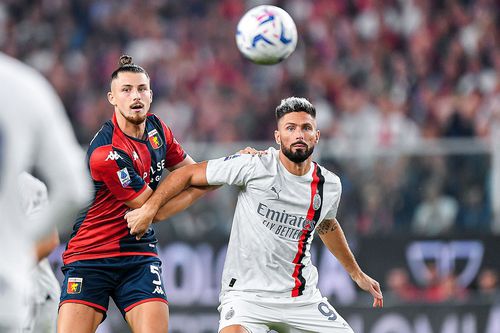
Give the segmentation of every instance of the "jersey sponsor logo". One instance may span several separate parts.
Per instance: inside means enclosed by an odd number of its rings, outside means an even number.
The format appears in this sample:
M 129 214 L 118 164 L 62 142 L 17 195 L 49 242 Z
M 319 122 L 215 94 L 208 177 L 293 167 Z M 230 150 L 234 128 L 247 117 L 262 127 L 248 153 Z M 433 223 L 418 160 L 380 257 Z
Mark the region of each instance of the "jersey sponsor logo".
M 117 172 L 118 177 L 122 186 L 122 187 L 126 187 L 131 183 L 131 179 L 127 169 L 126 167 L 118 171 Z
M 283 238 L 295 241 L 299 240 L 301 235 L 304 230 L 311 231 L 315 228 L 317 221 L 308 219 L 304 216 L 291 214 L 284 210 L 273 209 L 265 204 L 261 203 L 257 206 L 257 213 L 264 218 L 261 223 L 273 233 L 281 238 Z
M 226 161 L 242 156 L 239 154 L 233 154 L 235 155 L 231 155 L 224 158 L 224 161 Z
M 321 206 L 321 195 L 318 193 L 317 192 L 314 196 L 313 201 L 313 206 L 312 206 L 315 211 L 319 209 Z
M 148 132 L 148 139 L 151 145 L 154 149 L 156 149 L 160 148 L 163 144 L 162 140 L 157 130 L 155 129 L 154 129 Z
M 83 283 L 83 278 L 68 278 L 67 289 L 67 293 L 70 294 L 77 294 L 81 293 L 81 291 Z
M 106 161 L 110 160 L 115 161 L 115 160 L 122 159 L 122 158 L 119 154 L 118 152 L 114 151 L 110 151 L 106 159 L 104 160 Z

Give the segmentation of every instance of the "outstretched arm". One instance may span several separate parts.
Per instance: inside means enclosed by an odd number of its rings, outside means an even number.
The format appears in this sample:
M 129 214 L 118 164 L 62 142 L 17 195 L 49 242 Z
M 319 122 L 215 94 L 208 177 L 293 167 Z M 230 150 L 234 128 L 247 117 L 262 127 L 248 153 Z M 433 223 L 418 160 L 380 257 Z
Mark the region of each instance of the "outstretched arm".
M 191 186 L 181 192 L 170 200 L 164 205 L 159 209 L 157 213 L 153 219 L 153 223 L 165 220 L 189 207 L 206 193 L 215 189 L 219 188 L 219 186 L 207 186 L 199 187 Z
M 374 298 L 373 307 L 383 307 L 383 298 L 379 283 L 363 272 L 356 261 L 354 256 L 349 247 L 342 229 L 336 219 L 325 219 L 317 228 L 318 233 L 323 242 L 334 256 L 336 257 L 352 278 L 358 285 L 362 289 L 370 293 Z
M 177 169 L 170 173 L 166 179 L 160 183 L 158 187 L 145 203 L 140 208 L 127 213 L 125 216 L 129 228 L 132 235 L 136 235 L 136 239 L 140 239 L 148 229 L 157 213 L 166 203 L 184 190 L 191 186 L 207 186 L 206 171 L 207 162 L 200 162 L 202 163 L 187 165 L 181 168 Z M 193 199 L 196 194 L 201 195 L 199 190 L 189 190 L 188 197 L 184 198 L 189 201 Z M 182 208 L 182 205 L 176 209 Z M 168 211 L 168 205 L 166 209 Z

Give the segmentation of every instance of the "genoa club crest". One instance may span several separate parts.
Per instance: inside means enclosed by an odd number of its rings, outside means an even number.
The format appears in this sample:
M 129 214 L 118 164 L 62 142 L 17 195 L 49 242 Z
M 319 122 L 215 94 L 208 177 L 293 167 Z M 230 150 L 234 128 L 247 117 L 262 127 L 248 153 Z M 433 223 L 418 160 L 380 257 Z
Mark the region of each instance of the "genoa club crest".
M 83 278 L 70 278 L 68 279 L 67 288 L 67 293 L 70 294 L 77 294 L 81 293 L 82 286 L 83 282 Z
M 156 129 L 154 129 L 148 132 L 148 139 L 151 145 L 154 149 L 156 149 L 160 148 L 163 144 L 163 142 L 160 135 Z

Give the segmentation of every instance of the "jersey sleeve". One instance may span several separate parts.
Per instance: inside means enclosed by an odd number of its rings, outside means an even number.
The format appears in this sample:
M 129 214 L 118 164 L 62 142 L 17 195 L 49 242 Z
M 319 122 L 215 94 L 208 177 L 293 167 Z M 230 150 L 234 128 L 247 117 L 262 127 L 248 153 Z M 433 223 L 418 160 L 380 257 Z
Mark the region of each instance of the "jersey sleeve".
M 335 190 L 337 193 L 335 199 L 333 203 L 330 207 L 329 210 L 325 216 L 325 219 L 332 219 L 336 217 L 340 201 L 342 190 L 342 186 L 339 178 L 337 177 L 336 176 L 335 188 L 334 192 Z
M 165 135 L 165 138 L 167 146 L 166 157 L 165 159 L 166 163 L 166 167 L 169 168 L 174 166 L 181 162 L 185 159 L 187 155 L 180 144 L 174 137 L 172 132 L 169 127 L 162 123 Z
M 138 196 L 146 189 L 147 185 L 134 168 L 132 158 L 122 150 L 108 146 L 96 148 L 89 159 L 91 175 L 95 181 L 103 182 L 117 199 L 121 201 L 127 201 L 132 200 Z
M 226 157 L 208 161 L 206 172 L 207 182 L 211 185 L 224 185 L 222 184 L 242 186 L 246 185 L 253 175 L 255 169 L 258 156 L 253 156 L 249 154 L 240 155 L 240 153 Z

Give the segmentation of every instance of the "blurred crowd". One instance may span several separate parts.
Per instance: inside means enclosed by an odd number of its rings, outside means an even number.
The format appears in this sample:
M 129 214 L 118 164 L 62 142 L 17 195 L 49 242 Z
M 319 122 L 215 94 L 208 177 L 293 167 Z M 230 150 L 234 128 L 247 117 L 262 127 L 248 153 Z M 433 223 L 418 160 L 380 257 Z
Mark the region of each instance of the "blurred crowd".
M 322 137 L 354 143 L 353 149 L 360 152 L 379 147 L 390 147 L 409 144 L 421 138 L 466 137 L 487 137 L 500 112 L 500 3 L 495 0 L 308 0 L 266 1 L 285 8 L 296 21 L 299 38 L 297 50 L 284 63 L 273 66 L 257 66 L 242 58 L 235 45 L 234 34 L 237 21 L 248 8 L 263 1 L 222 0 L 218 1 L 190 0 L 177 1 L 143 0 L 4 0 L 0 5 L 0 46 L 3 51 L 32 65 L 48 77 L 62 97 L 81 143 L 87 144 L 103 122 L 110 118 L 112 110 L 106 99 L 111 72 L 116 68 L 119 55 L 127 53 L 150 73 L 154 95 L 153 110 L 172 127 L 175 135 L 181 142 L 230 142 L 244 140 L 269 140 L 275 125 L 273 111 L 281 98 L 292 95 L 305 96 L 316 105 Z M 487 175 L 478 173 L 476 168 L 484 166 L 484 157 L 475 161 L 432 158 L 408 159 L 375 163 L 369 180 L 352 164 L 335 169 L 343 178 L 345 193 L 345 218 L 353 220 L 357 233 L 368 234 L 401 228 L 434 236 L 454 230 L 486 231 L 490 220 L 486 185 Z
M 460 285 L 456 274 L 440 274 L 434 264 L 427 265 L 426 280 L 422 285 L 414 284 L 410 278 L 408 271 L 401 267 L 391 269 L 387 274 L 385 300 L 387 305 L 393 305 L 403 303 L 426 303 L 430 304 L 445 303 L 464 304 L 468 302 L 494 302 L 500 300 L 500 292 L 498 271 L 492 268 L 484 268 L 480 271 L 475 280 L 471 285 L 467 286 Z

